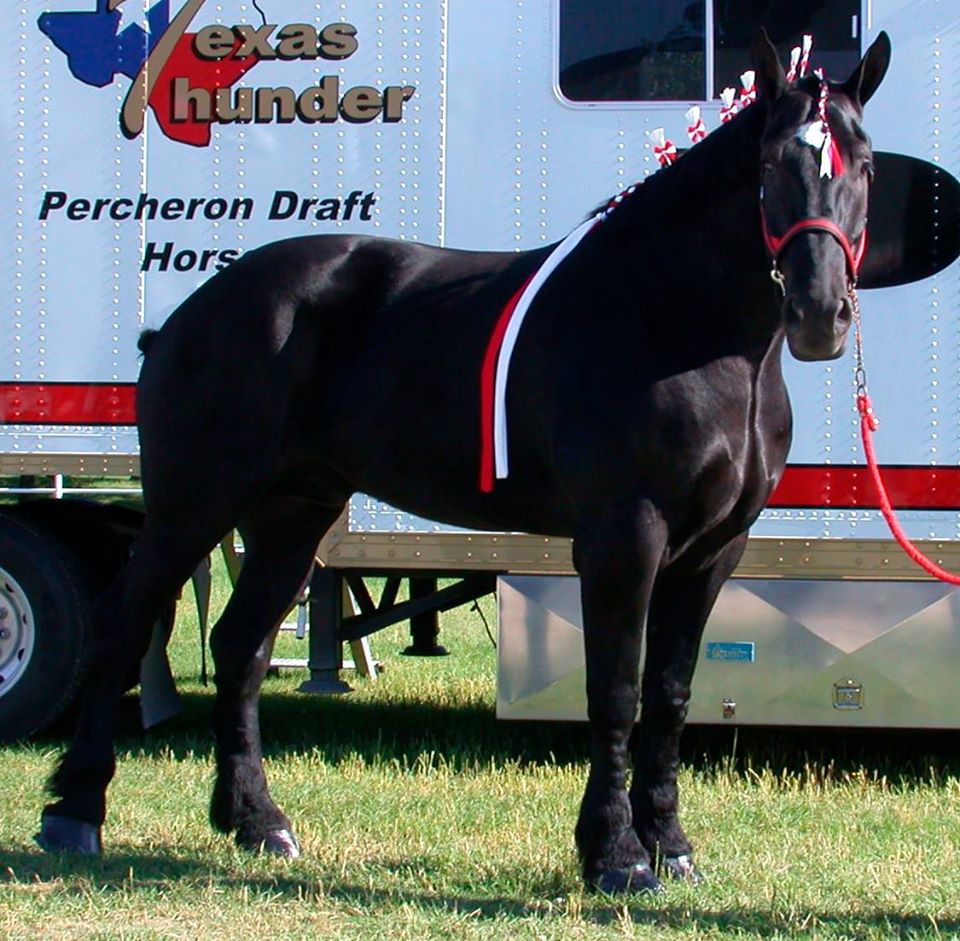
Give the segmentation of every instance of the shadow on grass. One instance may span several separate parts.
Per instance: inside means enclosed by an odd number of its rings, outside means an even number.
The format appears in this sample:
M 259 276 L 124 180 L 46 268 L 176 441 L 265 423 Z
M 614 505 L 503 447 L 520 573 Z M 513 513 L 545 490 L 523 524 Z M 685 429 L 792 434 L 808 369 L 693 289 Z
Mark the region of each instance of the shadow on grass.
M 434 893 L 403 888 L 377 888 L 367 884 L 338 883 L 322 874 L 303 879 L 289 873 L 243 876 L 208 861 L 118 852 L 99 858 L 15 851 L 2 853 L 5 868 L 0 873 L 0 885 L 47 883 L 57 879 L 67 880 L 82 880 L 88 891 L 91 882 L 100 893 L 144 891 L 190 882 L 205 888 L 212 884 L 225 893 L 236 892 L 255 905 L 257 895 L 294 902 L 330 901 L 381 916 L 405 905 L 428 913 L 464 915 L 480 920 L 529 919 L 548 921 L 571 917 L 600 926 L 630 921 L 634 924 L 691 930 L 712 934 L 719 930 L 773 938 L 818 928 L 837 933 L 837 937 L 861 937 L 871 930 L 883 930 L 888 937 L 899 939 L 919 937 L 955 937 L 960 930 L 960 918 L 941 919 L 934 924 L 925 916 L 894 911 L 852 912 L 784 911 L 762 906 L 726 911 L 695 908 L 688 897 L 673 905 L 668 895 L 623 901 L 582 893 L 579 885 L 572 890 L 558 874 L 548 874 L 529 899 L 476 894 L 474 885 L 463 885 L 460 890 Z M 406 860 L 401 863 L 380 865 L 388 877 L 395 875 L 417 878 L 419 873 L 432 874 L 425 860 Z M 505 882 L 529 882 L 530 872 L 502 873 Z
M 496 720 L 492 705 L 438 705 L 431 701 L 375 702 L 343 696 L 309 696 L 287 691 L 270 690 L 268 684 L 260 707 L 265 754 L 272 757 L 315 752 L 332 765 L 359 756 L 366 760 L 413 762 L 420 754 L 442 754 L 452 768 L 491 764 L 572 766 L 589 760 L 588 724 L 568 722 L 511 722 Z M 908 786 L 960 776 L 960 733 L 954 731 L 798 729 L 691 725 L 685 732 L 681 750 L 682 761 L 701 773 L 737 773 L 768 768 L 775 772 L 827 780 L 853 775 L 882 778 Z M 170 754 L 178 758 L 212 753 L 211 719 L 213 690 L 183 693 L 184 713 L 150 731 L 142 732 L 136 695 L 123 699 L 117 748 L 121 762 L 125 754 Z M 69 730 L 62 728 L 35 741 L 42 746 L 60 747 L 69 740 Z

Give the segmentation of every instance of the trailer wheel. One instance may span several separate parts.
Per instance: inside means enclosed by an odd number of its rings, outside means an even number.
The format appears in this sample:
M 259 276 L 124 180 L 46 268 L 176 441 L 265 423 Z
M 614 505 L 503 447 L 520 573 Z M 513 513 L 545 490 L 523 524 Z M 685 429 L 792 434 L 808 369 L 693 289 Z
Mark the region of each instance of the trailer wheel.
M 50 724 L 73 701 L 84 672 L 90 626 L 90 603 L 67 555 L 52 538 L 8 515 L 0 514 L 0 741 L 8 742 L 22 739 Z

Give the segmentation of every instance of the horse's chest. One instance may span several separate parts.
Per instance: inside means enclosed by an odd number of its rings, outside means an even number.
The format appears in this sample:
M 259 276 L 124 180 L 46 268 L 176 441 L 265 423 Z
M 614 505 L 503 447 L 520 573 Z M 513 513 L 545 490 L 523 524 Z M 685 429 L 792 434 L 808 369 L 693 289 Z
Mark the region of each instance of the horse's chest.
M 722 529 L 734 534 L 750 526 L 767 503 L 783 471 L 789 446 L 791 423 L 789 403 L 782 385 L 772 384 L 762 388 L 753 385 L 741 395 L 716 401 L 700 414 L 701 436 L 705 446 L 698 459 L 691 457 L 691 464 L 697 469 L 688 482 L 690 487 L 686 509 L 687 525 L 704 533 Z

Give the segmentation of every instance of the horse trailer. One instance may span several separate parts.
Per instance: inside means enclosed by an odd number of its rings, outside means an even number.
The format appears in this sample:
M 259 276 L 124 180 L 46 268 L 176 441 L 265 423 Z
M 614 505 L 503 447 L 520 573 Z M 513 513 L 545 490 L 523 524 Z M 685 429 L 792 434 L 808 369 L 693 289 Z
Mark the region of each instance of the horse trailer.
M 878 447 L 890 498 L 917 545 L 946 568 L 960 570 L 960 68 L 960 11 L 953 5 L 879 0 L 773 3 L 499 0 L 468 4 L 437 0 L 284 0 L 16 0 L 0 10 L 7 45 L 3 151 L 5 324 L 0 347 L 0 739 L 20 738 L 47 725 L 71 703 L 84 672 L 92 600 L 123 563 L 138 532 L 140 514 L 113 501 L 113 491 L 62 484 L 139 476 L 135 402 L 139 333 L 159 326 L 196 287 L 259 244 L 316 232 L 363 233 L 466 249 L 519 250 L 554 243 L 576 227 L 590 209 L 647 177 L 717 126 L 749 89 L 750 41 L 763 24 L 785 62 L 812 37 L 811 68 L 846 77 L 882 29 L 895 40 L 892 69 L 869 109 L 877 169 L 862 294 L 865 360 L 880 421 Z M 889 536 L 861 451 L 851 353 L 832 363 L 783 362 L 795 414 L 790 463 L 707 627 L 689 717 L 696 723 L 960 728 L 960 691 L 951 670 L 960 657 L 960 594 L 917 568 Z M 580 600 L 568 541 L 534 534 L 468 531 L 425 520 L 358 493 L 321 543 L 310 595 L 310 689 L 335 687 L 342 645 L 409 616 L 416 620 L 496 589 L 499 615 L 497 715 L 517 719 L 585 719 Z M 141 671 L 143 692 L 164 699 L 162 630 Z M 374 602 L 363 579 L 385 577 L 383 597 Z M 399 579 L 411 579 L 410 601 L 396 602 Z

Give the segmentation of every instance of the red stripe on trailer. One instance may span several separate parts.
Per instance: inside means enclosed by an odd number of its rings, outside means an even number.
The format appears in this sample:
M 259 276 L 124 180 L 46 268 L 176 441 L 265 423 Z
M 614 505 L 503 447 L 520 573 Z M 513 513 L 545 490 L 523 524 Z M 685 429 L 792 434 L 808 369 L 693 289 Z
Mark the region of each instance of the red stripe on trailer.
M 0 383 L 0 423 L 42 425 L 109 425 L 130 426 L 136 424 L 135 383 L 25 383 Z M 878 509 L 879 503 L 867 467 L 858 465 L 789 465 L 768 505 L 772 508 L 823 509 Z M 928 466 L 886 465 L 881 470 L 893 507 L 904 510 L 960 510 L 960 466 Z M 512 305 L 508 304 L 490 347 L 484 385 L 483 488 L 493 487 L 493 465 L 490 427 L 492 420 L 492 362 Z
M 878 509 L 879 501 L 867 467 L 858 465 L 789 465 L 768 506 L 788 508 L 817 508 Z M 929 466 L 888 465 L 880 468 L 893 507 L 905 510 L 960 510 L 960 466 Z
M 102 383 L 48 383 L 26 382 L 22 383 L 0 383 L 0 423 L 14 424 L 85 425 L 135 425 L 135 383 L 108 384 Z

